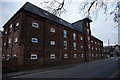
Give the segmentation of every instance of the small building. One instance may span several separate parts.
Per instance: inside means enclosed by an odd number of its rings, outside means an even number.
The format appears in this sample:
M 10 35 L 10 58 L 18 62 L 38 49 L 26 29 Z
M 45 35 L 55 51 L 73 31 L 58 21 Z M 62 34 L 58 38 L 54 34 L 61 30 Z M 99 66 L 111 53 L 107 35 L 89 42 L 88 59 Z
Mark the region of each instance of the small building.
M 120 45 L 114 45 L 110 46 L 104 46 L 104 53 L 106 56 L 107 57 L 111 57 L 120 56 Z
M 56 65 L 72 63 L 83 62 L 87 61 L 100 59 L 104 58 L 103 49 L 103 41 L 102 41 L 90 34 L 92 33 L 90 27 L 90 22 L 93 22 L 89 18 L 85 18 L 81 20 L 77 21 L 73 23 L 70 23 L 46 11 L 28 2 L 27 2 L 20 10 L 16 12 L 10 20 L 3 26 L 4 30 L 3 35 L 3 42 L 2 47 L 3 53 L 2 51 L 3 70 L 10 69 L 12 69 L 14 65 L 14 69 L 25 68 L 25 69 L 34 68 L 32 67 L 38 68 L 46 66 L 52 66 Z M 11 65 L 11 68 L 10 67 L 9 65 Z

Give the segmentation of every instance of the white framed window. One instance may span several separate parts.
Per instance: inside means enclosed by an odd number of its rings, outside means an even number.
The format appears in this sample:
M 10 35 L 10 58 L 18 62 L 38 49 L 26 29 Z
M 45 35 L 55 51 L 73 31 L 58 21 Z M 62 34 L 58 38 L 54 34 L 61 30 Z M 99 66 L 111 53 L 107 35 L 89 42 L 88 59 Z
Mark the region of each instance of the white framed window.
M 31 42 L 34 43 L 38 43 L 38 39 L 36 38 L 31 38 Z
M 94 54 L 92 54 L 92 57 L 94 57 Z
M 88 45 L 88 46 L 90 50 L 90 45 Z
M 83 49 L 83 46 L 81 44 L 81 49 Z
M 16 27 L 20 26 L 19 25 L 19 22 L 16 22 Z
M 96 42 L 95 43 L 96 45 Z
M 17 55 L 15 54 L 13 54 L 13 58 L 17 58 Z
M 73 54 L 75 55 L 72 57 L 77 58 L 77 54 Z
M 100 52 L 100 47 L 99 50 Z
M 96 57 L 98 57 L 98 54 L 96 54 Z
M 91 40 L 91 43 L 93 43 L 93 40 Z
M 10 24 L 10 30 L 12 28 L 12 24 Z
M 2 55 L 2 59 L 5 59 L 5 55 Z
M 67 38 L 67 30 L 63 30 L 64 38 Z
M 15 39 L 15 43 L 17 43 L 18 42 L 18 38 L 16 37 Z
M 97 48 L 96 49 L 97 51 Z
M 55 45 L 55 41 L 50 41 L 50 45 Z
M 64 49 L 67 49 L 67 41 L 64 41 Z
M 35 22 L 33 22 L 32 25 L 32 27 L 39 28 L 39 24 Z
M 55 33 L 55 28 L 51 28 L 50 31 L 51 32 Z
M 38 59 L 38 58 L 37 54 L 31 54 L 30 58 L 31 60 Z
M 73 49 L 76 50 L 76 43 L 74 41 L 73 45 Z
M 84 54 L 81 54 L 82 59 L 84 56 Z
M 100 45 L 100 43 L 97 44 Z
M 94 49 L 92 46 L 92 51 Z
M 10 56 L 9 53 L 6 57 L 7 60 L 10 60 Z
M 67 54 L 64 54 L 64 57 L 65 59 L 69 57 L 68 56 Z
M 5 34 L 7 34 L 7 31 L 5 31 Z
M 88 41 L 90 41 L 90 37 L 88 37 Z
M 9 45 L 11 42 L 11 38 L 9 38 L 8 43 Z
M 76 35 L 77 34 L 73 33 L 73 40 L 76 40 Z
M 5 41 L 3 45 L 6 46 L 6 42 Z
M 89 34 L 89 29 L 87 29 L 87 33 Z
M 80 37 L 80 40 L 83 40 L 83 37 Z
M 56 58 L 55 54 L 51 54 L 50 57 L 50 59 L 55 59 Z

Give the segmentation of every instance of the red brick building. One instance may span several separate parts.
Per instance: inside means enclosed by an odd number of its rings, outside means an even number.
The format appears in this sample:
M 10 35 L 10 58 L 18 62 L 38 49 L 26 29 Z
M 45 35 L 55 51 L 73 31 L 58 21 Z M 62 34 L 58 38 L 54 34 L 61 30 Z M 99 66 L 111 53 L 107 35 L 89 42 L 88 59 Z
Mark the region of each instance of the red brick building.
M 91 35 L 90 24 L 91 20 L 88 18 L 83 19 L 78 21 L 74 23 L 70 23 L 40 8 L 32 4 L 27 2 L 20 10 L 16 12 L 10 20 L 3 26 L 4 30 L 3 39 L 2 49 L 2 53 L 3 69 L 7 68 L 7 66 L 12 64 L 13 66 L 17 68 L 20 66 L 20 68 L 23 67 L 27 66 L 27 68 L 36 67 L 43 67 L 49 65 L 61 65 L 59 64 L 82 62 L 91 60 L 100 59 L 104 57 L 103 54 L 103 42 L 95 37 Z

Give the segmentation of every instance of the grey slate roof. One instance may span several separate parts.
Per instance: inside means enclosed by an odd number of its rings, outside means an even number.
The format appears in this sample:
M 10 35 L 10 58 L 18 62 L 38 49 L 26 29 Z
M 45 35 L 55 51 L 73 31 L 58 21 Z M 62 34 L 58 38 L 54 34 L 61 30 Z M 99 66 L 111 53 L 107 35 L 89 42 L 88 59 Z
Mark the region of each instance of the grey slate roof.
M 32 4 L 28 2 L 21 8 L 23 9 L 30 12 L 40 16 L 42 17 L 50 20 L 65 26 L 67 27 L 71 27 L 70 28 L 74 29 L 72 25 L 70 25 L 72 24 L 68 22 L 50 13 Z

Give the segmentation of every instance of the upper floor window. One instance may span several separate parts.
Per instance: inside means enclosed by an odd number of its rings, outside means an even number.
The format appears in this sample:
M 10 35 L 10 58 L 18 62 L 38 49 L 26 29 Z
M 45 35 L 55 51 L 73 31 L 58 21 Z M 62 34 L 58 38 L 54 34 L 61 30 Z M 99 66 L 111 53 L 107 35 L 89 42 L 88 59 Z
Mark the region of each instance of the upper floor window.
M 81 44 L 81 49 L 83 49 L 83 46 Z
M 76 43 L 74 41 L 73 45 L 73 49 L 76 50 Z
M 90 41 L 90 37 L 88 37 L 88 41 Z
M 18 42 L 18 38 L 16 37 L 15 39 L 15 43 L 17 43 Z
M 32 25 L 32 27 L 39 28 L 39 24 L 35 22 L 33 22 Z
M 2 45 L 6 46 L 6 42 Z
M 84 56 L 84 54 L 81 54 L 82 59 Z
M 64 54 L 64 58 L 68 58 L 68 55 L 66 54 Z
M 51 54 L 50 57 L 50 59 L 55 59 L 56 58 L 55 54 Z
M 6 29 L 5 34 L 7 34 L 7 30 Z
M 64 41 L 64 49 L 67 49 L 67 41 Z
M 83 40 L 83 37 L 80 37 L 80 40 Z
M 87 33 L 89 34 L 89 29 L 87 29 Z
M 55 41 L 50 41 L 50 45 L 55 45 Z
M 31 54 L 30 59 L 34 60 L 32 59 L 38 59 L 37 54 Z
M 38 43 L 38 39 L 36 38 L 31 38 L 31 42 L 34 43 Z
M 10 24 L 9 31 L 10 32 L 12 32 L 12 24 Z
M 63 33 L 64 34 L 64 38 L 67 38 L 67 30 L 64 30 Z
M 91 40 L 91 43 L 93 43 L 93 40 Z
M 9 38 L 8 43 L 9 45 L 11 42 L 11 38 Z
M 50 31 L 51 32 L 55 33 L 55 28 L 51 28 Z
M 76 35 L 77 34 L 73 33 L 73 39 L 76 40 Z
M 20 26 L 19 25 L 19 22 L 16 22 L 16 27 Z
M 94 49 L 92 46 L 92 51 Z
M 89 23 L 87 22 L 86 24 L 88 28 L 89 24 Z

